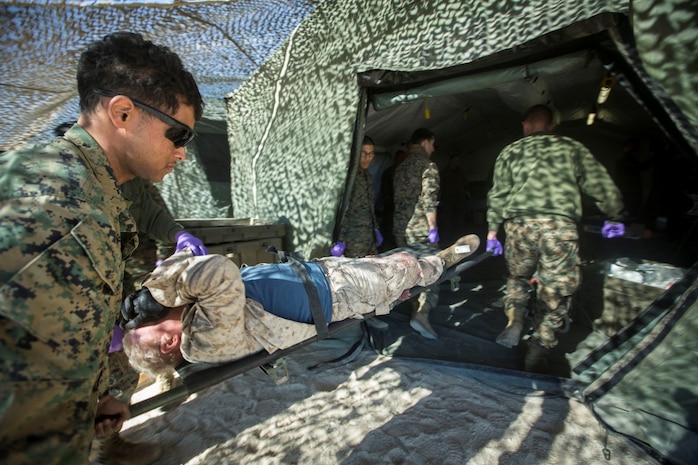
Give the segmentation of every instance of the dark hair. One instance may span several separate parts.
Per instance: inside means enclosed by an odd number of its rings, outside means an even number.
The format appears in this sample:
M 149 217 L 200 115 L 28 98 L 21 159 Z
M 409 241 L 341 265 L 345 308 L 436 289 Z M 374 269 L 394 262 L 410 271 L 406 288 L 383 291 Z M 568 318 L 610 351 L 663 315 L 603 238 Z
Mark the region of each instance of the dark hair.
M 365 135 L 363 139 L 362 145 L 371 145 L 375 146 L 375 144 L 372 138 L 366 135 Z
M 417 128 L 413 133 L 410 139 L 410 144 L 420 144 L 422 141 L 427 140 L 435 139 L 435 134 L 431 131 L 425 128 Z
M 547 106 L 542 104 L 538 104 L 533 106 L 528 109 L 524 116 L 523 121 L 539 121 L 548 124 L 553 123 L 553 117 L 554 119 L 553 111 Z
M 140 34 L 127 32 L 117 32 L 105 36 L 100 40 L 93 42 L 80 56 L 77 72 L 77 85 L 80 98 L 80 110 L 88 113 L 95 109 L 100 98 L 93 90 L 101 89 L 123 94 L 161 109 L 176 113 L 180 104 L 193 106 L 195 119 L 199 120 L 203 113 L 204 103 L 192 74 L 186 70 L 179 56 L 166 47 L 157 45 L 143 38 Z
M 55 136 L 57 137 L 61 137 L 77 122 L 75 121 L 67 121 L 61 123 L 57 126 L 55 127 L 53 131 Z

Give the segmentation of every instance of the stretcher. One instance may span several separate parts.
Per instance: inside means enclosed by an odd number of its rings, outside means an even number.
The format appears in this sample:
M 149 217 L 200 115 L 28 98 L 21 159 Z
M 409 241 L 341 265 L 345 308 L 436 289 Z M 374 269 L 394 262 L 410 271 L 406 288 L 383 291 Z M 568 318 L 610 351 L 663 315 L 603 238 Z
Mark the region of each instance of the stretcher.
M 188 363 L 176 369 L 182 383 L 167 391 L 130 405 L 131 418 L 158 408 L 182 401 L 193 394 L 222 382 L 232 377 L 258 367 L 267 372 L 277 370 L 276 362 L 284 357 L 303 347 L 324 339 L 316 335 L 308 339 L 286 349 L 269 353 L 263 350 L 247 357 L 233 361 L 219 364 L 199 363 Z M 481 262 L 492 255 L 490 251 L 470 256 L 454 266 L 446 270 L 437 281 L 426 287 L 418 286 L 410 289 L 410 294 L 414 296 L 430 288 L 457 277 L 466 270 Z M 349 319 L 330 323 L 327 327 L 327 337 L 331 336 L 375 316 L 375 314 L 366 314 L 363 319 Z M 384 253 L 389 254 L 402 251 L 406 251 L 418 257 L 434 253 L 434 249 L 418 245 L 394 249 Z

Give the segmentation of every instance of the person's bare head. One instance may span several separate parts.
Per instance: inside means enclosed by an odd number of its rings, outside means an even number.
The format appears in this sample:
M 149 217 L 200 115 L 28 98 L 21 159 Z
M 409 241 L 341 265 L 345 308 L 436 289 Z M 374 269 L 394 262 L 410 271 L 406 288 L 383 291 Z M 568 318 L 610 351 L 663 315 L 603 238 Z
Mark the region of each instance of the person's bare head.
M 362 147 L 360 163 L 360 169 L 364 170 L 368 169 L 374 158 L 375 154 L 375 144 L 372 138 L 368 136 L 365 136 L 362 143 Z
M 434 133 L 428 129 L 424 128 L 417 128 L 413 133 L 410 139 L 410 145 L 420 145 L 424 149 L 426 153 L 430 156 L 434 153 L 435 149 L 435 143 L 436 137 Z
M 535 105 L 528 109 L 522 121 L 523 132 L 524 136 L 539 132 L 550 132 L 555 128 L 553 111 L 546 105 L 538 104 L 540 105 Z
M 449 159 L 449 163 L 448 167 L 451 169 L 455 169 L 459 167 L 460 165 L 460 155 L 457 153 L 452 153 Z
M 77 72 L 77 86 L 80 99 L 80 115 L 77 123 L 97 141 L 108 160 L 119 185 L 135 177 L 157 182 L 173 170 L 177 163 L 187 159 L 184 147 L 195 137 L 194 124 L 203 114 L 204 102 L 193 76 L 184 66 L 178 55 L 166 47 L 152 43 L 139 34 L 118 31 L 92 43 L 80 56 Z
M 132 366 L 138 371 L 154 376 L 171 373 L 183 360 L 180 348 L 182 336 L 182 326 L 181 319 L 182 311 L 187 306 L 173 307 L 164 318 L 158 321 L 142 325 L 137 328 L 125 331 L 123 342 L 123 348 Z

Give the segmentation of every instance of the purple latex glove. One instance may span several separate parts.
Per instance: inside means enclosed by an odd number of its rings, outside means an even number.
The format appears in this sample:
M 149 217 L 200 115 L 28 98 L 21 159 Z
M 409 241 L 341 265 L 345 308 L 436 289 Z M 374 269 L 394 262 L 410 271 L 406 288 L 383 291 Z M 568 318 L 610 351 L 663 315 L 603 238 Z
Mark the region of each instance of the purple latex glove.
M 428 237 L 429 243 L 438 243 L 440 239 L 439 235 L 438 228 L 432 228 L 434 229 L 430 229 L 428 233 Z
M 200 256 L 205 255 L 208 253 L 206 248 L 201 240 L 189 233 L 185 231 L 181 231 L 175 234 L 176 242 L 176 246 L 175 253 L 179 252 L 185 248 L 189 247 L 191 249 L 193 256 Z
M 625 227 L 623 223 L 610 221 L 605 221 L 603 226 L 601 230 L 601 235 L 605 238 L 611 238 L 620 237 L 624 236 L 625 232 Z
M 116 352 L 122 349 L 123 345 L 124 330 L 119 327 L 119 325 L 115 325 L 114 328 L 111 342 L 109 348 L 109 353 Z
M 376 241 L 376 247 L 380 247 L 382 244 L 384 240 L 384 239 L 380 231 L 381 230 L 376 229 L 375 231 Z
M 343 255 L 346 248 L 346 243 L 342 241 L 337 241 L 332 247 L 330 252 L 332 256 L 339 257 Z
M 492 256 L 498 256 L 503 254 L 503 247 L 500 241 L 499 240 L 495 238 L 496 239 L 489 239 L 487 240 L 486 251 L 492 251 Z

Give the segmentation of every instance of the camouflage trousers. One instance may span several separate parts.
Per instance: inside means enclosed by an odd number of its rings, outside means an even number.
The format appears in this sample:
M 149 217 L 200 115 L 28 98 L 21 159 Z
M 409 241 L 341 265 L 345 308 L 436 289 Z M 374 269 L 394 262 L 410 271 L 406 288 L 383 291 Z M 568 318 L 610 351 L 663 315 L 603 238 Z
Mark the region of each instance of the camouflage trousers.
M 579 286 L 580 280 L 578 253 L 578 234 L 577 225 L 570 220 L 556 219 L 514 219 L 505 222 L 506 242 L 504 255 L 507 266 L 508 274 L 504 308 L 508 315 L 514 308 L 523 313 L 528 305 L 531 287 L 531 279 L 535 276 L 537 283 L 537 300 L 533 317 L 534 323 L 533 339 L 544 347 L 551 348 L 558 344 L 556 333 L 563 325 L 568 312 L 569 299 Z
M 424 312 L 428 314 L 430 310 L 437 306 L 439 298 L 439 286 L 435 286 L 419 294 L 417 300 L 417 307 L 415 310 L 419 312 Z M 422 241 L 412 235 L 408 236 L 401 236 L 399 235 L 395 237 L 396 247 L 403 247 L 413 243 L 420 242 L 430 247 L 437 249 L 434 253 L 437 253 L 439 248 L 438 244 L 434 244 Z
M 377 315 L 387 314 L 403 292 L 416 286 L 427 286 L 437 281 L 444 271 L 443 261 L 435 255 L 417 258 L 406 252 L 400 252 L 382 257 L 370 257 L 359 259 L 351 259 L 332 257 L 327 257 L 316 260 L 324 269 L 330 287 L 333 304 L 332 321 L 339 321 L 350 318 L 362 318 L 361 315 L 375 311 Z
M 128 358 L 122 348 L 121 350 L 109 353 L 108 356 L 108 391 L 101 394 L 101 396 L 108 395 L 121 402 L 125 403 L 129 403 L 131 398 L 137 387 L 139 378 L 139 374 L 130 366 Z
M 169 253 L 169 249 L 162 249 L 170 246 L 163 245 L 141 234 L 139 246 L 134 253 L 126 262 L 123 283 L 123 298 L 140 289 L 142 280 L 153 270 L 158 257 L 167 257 L 161 254 L 161 249 Z M 121 348 L 114 350 L 110 347 L 110 352 L 108 358 L 108 391 L 101 393 L 101 396 L 108 395 L 124 403 L 129 403 L 131 398 L 137 387 L 139 375 L 130 365 L 127 357 Z M 122 337 L 124 333 L 115 326 L 115 337 Z M 121 343 L 112 341 L 112 347 L 120 347 Z
M 375 243 L 374 231 L 370 231 L 367 236 L 359 238 L 350 236 L 345 238 L 346 246 L 344 256 L 352 258 L 357 257 L 363 257 L 377 254 L 377 249 Z

